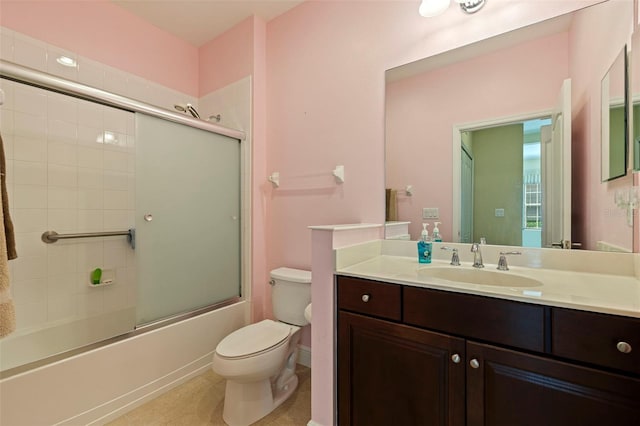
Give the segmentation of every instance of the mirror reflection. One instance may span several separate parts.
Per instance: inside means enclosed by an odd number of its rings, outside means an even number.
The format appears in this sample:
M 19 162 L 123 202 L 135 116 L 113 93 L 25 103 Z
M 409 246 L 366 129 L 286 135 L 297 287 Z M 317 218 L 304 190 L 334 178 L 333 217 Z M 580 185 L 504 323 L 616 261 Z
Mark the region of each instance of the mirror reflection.
M 606 181 L 615 179 L 626 175 L 627 167 L 628 128 L 627 123 L 628 112 L 626 100 L 627 96 L 627 58 L 625 45 L 602 80 L 601 87 L 602 113 L 601 111 L 602 133 L 602 180 Z
M 437 220 L 444 241 L 477 242 L 484 236 L 488 244 L 544 247 L 557 246 L 591 249 L 632 250 L 632 233 L 623 214 L 617 211 L 613 200 L 615 189 L 600 181 L 600 82 L 631 34 L 632 26 L 617 25 L 633 18 L 633 5 L 607 1 L 578 11 L 387 71 L 386 76 L 385 176 L 387 192 L 388 235 L 417 240 L 424 221 L 433 225 Z
M 631 138 L 633 158 L 633 170 L 637 171 L 640 170 L 640 31 L 636 30 L 632 37 L 629 70 L 629 77 L 628 81 L 630 93 L 630 100 L 632 105 L 630 114 L 631 118 L 631 127 L 632 131 Z

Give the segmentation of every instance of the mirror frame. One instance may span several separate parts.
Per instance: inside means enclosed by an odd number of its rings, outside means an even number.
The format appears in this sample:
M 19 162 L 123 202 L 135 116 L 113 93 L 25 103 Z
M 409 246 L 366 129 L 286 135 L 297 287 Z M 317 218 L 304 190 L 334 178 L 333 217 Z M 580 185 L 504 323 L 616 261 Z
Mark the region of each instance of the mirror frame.
M 629 151 L 629 64 L 627 52 L 627 45 L 625 44 L 601 80 L 601 181 L 606 182 L 626 176 L 628 171 Z M 615 108 L 622 107 L 622 141 L 611 141 L 611 111 Z M 612 73 L 622 71 L 623 90 L 622 97 L 611 97 L 611 81 Z M 622 143 L 622 170 L 612 172 L 611 167 L 611 159 L 614 152 L 612 143 L 618 146 Z M 619 65 L 622 65 L 622 70 L 618 70 Z M 621 159 L 614 159 L 617 162 Z

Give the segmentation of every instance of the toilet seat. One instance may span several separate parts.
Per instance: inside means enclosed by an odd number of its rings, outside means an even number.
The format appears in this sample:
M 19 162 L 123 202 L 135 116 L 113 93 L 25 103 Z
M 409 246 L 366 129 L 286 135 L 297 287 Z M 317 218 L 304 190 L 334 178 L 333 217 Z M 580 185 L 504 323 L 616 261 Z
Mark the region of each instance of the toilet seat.
M 215 352 L 220 356 L 229 359 L 250 357 L 262 352 L 268 351 L 278 346 L 286 341 L 292 332 L 292 326 L 271 320 L 263 320 L 263 321 L 243 327 L 233 332 L 224 338 L 218 345 Z

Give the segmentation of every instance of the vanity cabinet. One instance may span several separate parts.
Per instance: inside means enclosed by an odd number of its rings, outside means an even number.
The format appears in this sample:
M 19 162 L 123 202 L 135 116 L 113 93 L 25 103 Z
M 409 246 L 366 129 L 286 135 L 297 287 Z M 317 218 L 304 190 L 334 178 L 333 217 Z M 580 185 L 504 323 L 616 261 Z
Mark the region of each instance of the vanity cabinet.
M 397 425 L 401 426 L 424 425 L 640 425 L 640 376 L 638 369 L 640 346 L 640 320 L 459 293 L 385 283 L 352 277 L 337 276 L 338 326 L 338 424 L 343 425 Z M 618 348 L 620 341 L 636 349 L 626 353 Z

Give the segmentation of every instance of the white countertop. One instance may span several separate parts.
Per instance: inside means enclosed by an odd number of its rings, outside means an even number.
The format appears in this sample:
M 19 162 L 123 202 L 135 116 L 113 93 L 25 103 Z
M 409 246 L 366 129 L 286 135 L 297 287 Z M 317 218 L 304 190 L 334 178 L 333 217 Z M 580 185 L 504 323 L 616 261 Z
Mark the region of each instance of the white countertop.
M 619 275 L 556 269 L 533 268 L 521 266 L 510 266 L 510 271 L 496 271 L 497 264 L 485 263 L 485 269 L 503 274 L 520 275 L 540 281 L 543 285 L 534 287 L 513 287 L 471 284 L 462 282 L 457 282 L 426 276 L 420 268 L 463 268 L 472 269 L 471 263 L 463 261 L 462 266 L 451 266 L 448 260 L 434 259 L 431 264 L 419 264 L 416 257 L 381 254 L 377 254 L 348 265 L 342 265 L 337 261 L 336 274 L 351 276 L 406 285 L 486 296 L 525 302 L 640 318 L 640 280 L 634 275 Z

